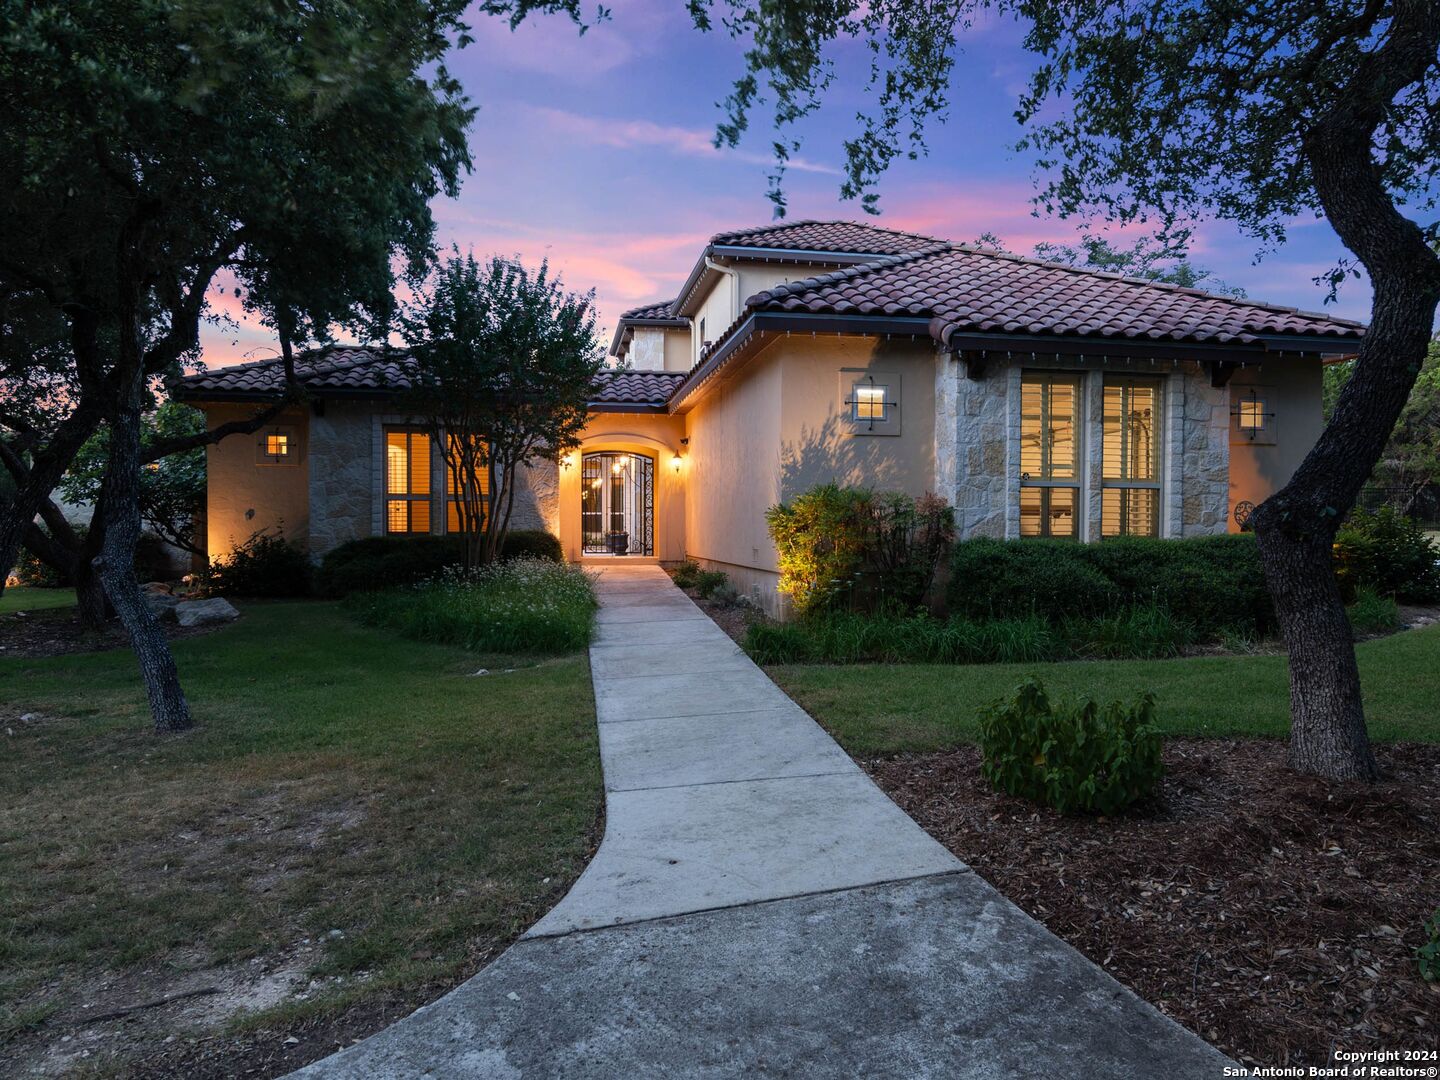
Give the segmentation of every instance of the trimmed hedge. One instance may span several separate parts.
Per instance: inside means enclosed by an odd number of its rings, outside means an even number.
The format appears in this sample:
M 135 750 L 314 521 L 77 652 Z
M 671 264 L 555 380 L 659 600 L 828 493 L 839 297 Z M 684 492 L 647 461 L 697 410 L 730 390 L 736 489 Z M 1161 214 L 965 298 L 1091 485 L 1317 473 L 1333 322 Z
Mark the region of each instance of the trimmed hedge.
M 956 544 L 951 554 L 951 576 L 946 596 L 950 614 L 978 620 L 1035 616 L 1055 625 L 1074 618 L 1101 618 L 1123 611 L 1155 607 L 1190 626 L 1200 639 L 1227 631 L 1259 636 L 1274 629 L 1274 615 L 1253 535 L 1244 534 L 1180 539 L 1118 538 L 1087 544 L 1056 540 L 970 540 Z
M 373 591 L 411 584 L 433 577 L 446 567 L 464 564 L 463 537 L 422 535 L 402 537 L 390 536 L 359 539 L 339 546 L 325 555 L 316 578 L 317 589 L 323 596 L 340 597 L 357 592 Z M 563 561 L 563 550 L 556 536 L 540 530 L 513 530 L 506 537 L 502 550 L 502 561 L 527 555 L 559 563 Z

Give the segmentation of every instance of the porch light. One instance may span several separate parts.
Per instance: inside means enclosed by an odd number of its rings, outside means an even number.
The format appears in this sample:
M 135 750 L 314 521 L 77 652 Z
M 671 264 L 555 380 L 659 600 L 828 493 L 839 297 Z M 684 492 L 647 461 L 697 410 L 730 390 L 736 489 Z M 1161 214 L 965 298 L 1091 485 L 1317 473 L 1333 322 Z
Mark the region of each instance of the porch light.
M 677 452 L 672 457 L 670 463 L 675 472 L 678 473 L 681 469 L 683 460 L 680 454 Z

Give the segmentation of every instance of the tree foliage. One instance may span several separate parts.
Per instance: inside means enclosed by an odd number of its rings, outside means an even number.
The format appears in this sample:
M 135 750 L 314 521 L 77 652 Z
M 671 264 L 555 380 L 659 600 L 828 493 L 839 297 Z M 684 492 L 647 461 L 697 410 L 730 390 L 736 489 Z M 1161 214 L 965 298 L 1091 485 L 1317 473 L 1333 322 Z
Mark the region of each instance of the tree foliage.
M 75 389 L 53 431 L 30 446 L 25 472 L 0 522 L 0 563 L 10 561 L 24 529 L 87 438 L 104 422 L 109 430 L 109 457 L 101 489 L 104 542 L 96 564 L 141 662 L 158 728 L 179 728 L 191 722 L 165 641 L 128 572 L 140 526 L 142 416 L 152 376 L 173 374 L 194 349 L 212 285 L 223 278 L 227 294 L 275 328 L 288 361 L 292 343 L 325 334 L 333 323 L 380 324 L 390 313 L 396 262 L 418 272 L 432 254 L 430 198 L 454 191 L 469 160 L 463 133 L 472 113 L 443 59 L 453 40 L 467 41 L 461 0 L 314 0 L 308 3 L 232 4 L 222 0 L 0 1 L 0 294 L 34 297 L 65 317 Z
M 1433 515 L 1433 508 L 1440 504 L 1440 340 L 1433 340 L 1420 373 L 1386 445 L 1371 474 L 1371 483 L 1381 490 L 1383 497 L 1401 513 Z M 1329 366 L 1325 373 L 1325 412 L 1327 421 L 1353 371 L 1354 361 Z
M 201 446 L 160 457 L 141 471 L 139 487 L 141 516 L 146 525 L 165 542 L 196 554 L 205 554 L 195 530 L 204 506 L 206 487 L 206 452 Z M 104 426 L 81 446 L 59 488 L 65 500 L 73 504 L 94 504 L 98 499 L 109 454 L 109 430 Z M 179 402 L 166 401 L 145 415 L 142 432 L 142 451 L 164 440 L 183 440 L 205 431 L 205 417 L 201 411 Z
M 425 419 L 444 454 L 446 469 L 460 512 L 461 530 L 468 536 L 467 567 L 493 561 L 502 550 L 523 468 L 539 460 L 557 460 L 579 444 L 596 375 L 604 363 L 605 351 L 597 337 L 593 294 L 567 293 L 545 262 L 534 272 L 515 260 L 494 257 L 482 263 L 455 250 L 419 289 L 419 298 L 401 318 L 415 363 L 411 409 Z

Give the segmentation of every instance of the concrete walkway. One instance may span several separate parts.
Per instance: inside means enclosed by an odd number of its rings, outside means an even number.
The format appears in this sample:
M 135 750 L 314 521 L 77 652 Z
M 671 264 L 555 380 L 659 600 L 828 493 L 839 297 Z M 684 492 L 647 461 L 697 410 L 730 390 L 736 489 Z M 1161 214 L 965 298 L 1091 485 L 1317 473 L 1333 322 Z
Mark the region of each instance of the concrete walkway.
M 458 989 L 366 1041 L 296 1074 L 311 1077 L 720 1077 L 760 1073 L 802 1077 L 1219 1077 L 1228 1060 L 1130 993 L 1013 906 L 920 829 L 657 568 L 620 565 L 601 573 L 597 639 L 590 652 L 607 794 L 606 834 L 597 855 L 567 896 L 503 956 Z

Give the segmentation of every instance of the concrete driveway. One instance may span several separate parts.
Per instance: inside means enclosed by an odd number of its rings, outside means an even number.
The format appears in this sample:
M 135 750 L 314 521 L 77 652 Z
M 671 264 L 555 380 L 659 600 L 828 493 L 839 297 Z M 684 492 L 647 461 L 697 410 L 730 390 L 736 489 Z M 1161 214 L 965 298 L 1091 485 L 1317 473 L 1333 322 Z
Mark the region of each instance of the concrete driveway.
M 567 896 L 495 963 L 443 998 L 358 1045 L 302 1070 L 305 1077 L 737 1077 L 761 1073 L 782 1076 L 1216 1078 L 1229 1061 L 1149 1006 L 1026 916 L 919 828 L 657 568 L 617 565 L 600 576 L 601 607 L 591 660 L 607 794 L 607 830 L 598 854 Z

